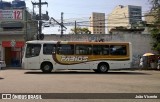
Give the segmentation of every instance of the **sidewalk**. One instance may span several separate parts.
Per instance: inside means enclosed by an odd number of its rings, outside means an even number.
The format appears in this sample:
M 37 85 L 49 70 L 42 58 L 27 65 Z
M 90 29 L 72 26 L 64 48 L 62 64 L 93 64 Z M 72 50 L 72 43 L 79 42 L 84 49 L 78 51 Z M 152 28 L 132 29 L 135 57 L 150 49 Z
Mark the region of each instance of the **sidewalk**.
M 2 68 L 2 70 L 13 69 L 24 69 L 21 67 L 6 67 Z

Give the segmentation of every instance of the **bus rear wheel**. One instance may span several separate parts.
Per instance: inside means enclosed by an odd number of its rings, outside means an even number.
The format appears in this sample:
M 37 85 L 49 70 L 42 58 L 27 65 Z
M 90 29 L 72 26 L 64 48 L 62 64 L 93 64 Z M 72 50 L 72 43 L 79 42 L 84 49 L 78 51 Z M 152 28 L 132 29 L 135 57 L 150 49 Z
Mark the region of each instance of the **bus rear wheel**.
M 99 72 L 103 73 L 108 72 L 109 68 L 109 65 L 105 63 L 100 63 L 98 66 L 98 72 Z
M 41 66 L 41 68 L 42 72 L 46 73 L 50 73 L 51 72 L 53 68 L 52 64 L 48 63 L 43 63 Z

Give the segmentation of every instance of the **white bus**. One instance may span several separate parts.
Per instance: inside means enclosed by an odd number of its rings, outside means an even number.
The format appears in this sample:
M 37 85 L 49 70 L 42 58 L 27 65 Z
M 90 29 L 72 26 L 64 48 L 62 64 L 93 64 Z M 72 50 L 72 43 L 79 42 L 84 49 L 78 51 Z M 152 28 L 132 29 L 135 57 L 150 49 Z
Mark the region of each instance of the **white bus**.
M 73 69 L 83 70 L 85 69 L 89 70 L 93 70 L 97 72 L 106 72 L 110 69 L 119 69 L 130 68 L 132 60 L 132 52 L 131 43 L 127 42 L 92 42 L 72 41 L 28 41 L 25 48 L 24 55 L 22 61 L 22 65 L 24 69 L 40 69 L 44 72 L 51 72 L 52 70 Z

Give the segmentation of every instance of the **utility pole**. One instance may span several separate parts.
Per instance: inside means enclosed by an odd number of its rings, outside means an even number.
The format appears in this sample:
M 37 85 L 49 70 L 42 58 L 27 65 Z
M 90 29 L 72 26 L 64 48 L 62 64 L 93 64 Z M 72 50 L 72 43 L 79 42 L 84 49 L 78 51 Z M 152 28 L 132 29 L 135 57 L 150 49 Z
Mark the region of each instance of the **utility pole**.
M 61 38 L 63 35 L 63 30 L 64 32 L 63 25 L 63 14 L 65 13 L 61 12 L 61 26 L 60 24 L 61 28 Z
M 52 20 L 58 24 L 59 26 L 60 24 L 61 30 L 61 37 L 62 37 L 64 29 L 62 28 L 68 29 L 64 26 L 63 22 L 63 19 L 61 19 L 61 23 L 60 23 L 52 17 L 50 19 L 50 23 L 51 25 L 51 20 Z M 62 18 L 63 18 L 63 17 L 62 16 Z
M 39 0 L 39 30 L 38 28 L 39 32 L 39 35 L 42 34 L 42 22 L 41 19 L 42 21 L 41 12 L 41 4 L 42 6 L 41 2 L 42 4 L 41 0 Z
M 35 2 L 33 3 L 32 1 L 33 7 L 34 5 L 38 5 L 39 7 L 39 18 L 38 16 L 39 20 L 38 18 L 39 22 L 38 31 L 37 40 L 41 39 L 42 41 L 44 37 L 44 35 L 42 33 L 42 19 L 41 14 L 42 16 L 42 10 L 41 9 L 42 5 L 47 5 L 48 7 L 48 3 L 46 2 L 41 2 L 41 0 L 39 0 L 38 4 L 37 2 Z
M 52 20 L 58 24 L 58 26 L 59 24 L 61 29 L 61 33 L 60 37 L 64 36 L 63 35 L 64 28 L 67 29 L 64 25 L 63 20 L 63 14 L 65 13 L 61 12 L 61 23 L 60 23 L 52 17 L 51 17 L 49 21 L 50 21 L 50 25 L 51 24 L 51 20 Z
M 75 34 L 77 34 L 77 24 L 75 20 Z

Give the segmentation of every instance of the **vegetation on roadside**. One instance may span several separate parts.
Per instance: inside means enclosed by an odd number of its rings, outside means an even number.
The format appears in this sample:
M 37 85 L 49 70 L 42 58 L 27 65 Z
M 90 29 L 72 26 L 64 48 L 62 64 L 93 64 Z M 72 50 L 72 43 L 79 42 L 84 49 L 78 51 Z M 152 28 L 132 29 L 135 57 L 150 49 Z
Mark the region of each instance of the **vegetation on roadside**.
M 88 28 L 84 28 L 78 27 L 76 28 L 72 28 L 71 30 L 71 34 L 91 34 L 91 31 L 88 30 Z
M 154 18 L 153 25 L 150 30 L 151 34 L 152 37 L 154 41 L 153 40 L 152 46 L 153 50 L 158 51 L 159 54 L 160 52 L 160 0 L 149 0 L 152 6 L 151 9 L 150 13 L 151 11 L 152 13 Z

